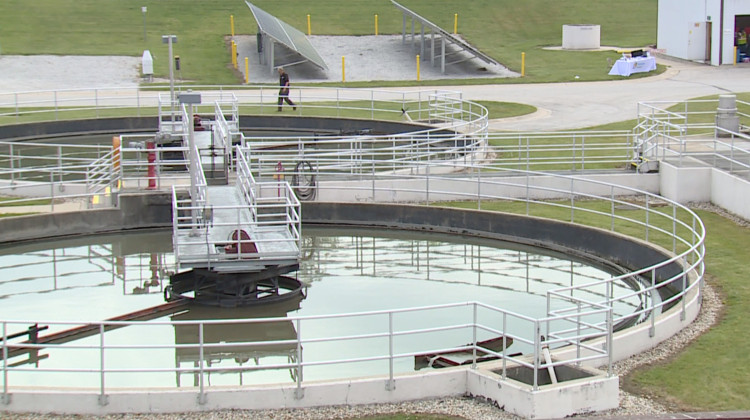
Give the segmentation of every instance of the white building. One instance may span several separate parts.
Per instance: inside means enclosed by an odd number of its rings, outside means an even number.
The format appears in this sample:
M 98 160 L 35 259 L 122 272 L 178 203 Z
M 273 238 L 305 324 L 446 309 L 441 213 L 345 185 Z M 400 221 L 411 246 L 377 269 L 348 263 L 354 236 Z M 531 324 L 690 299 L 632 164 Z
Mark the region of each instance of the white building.
M 733 64 L 735 59 L 736 33 L 750 27 L 750 0 L 658 0 L 657 49 L 669 56 L 708 63 L 712 65 Z M 741 51 L 737 51 L 738 57 Z

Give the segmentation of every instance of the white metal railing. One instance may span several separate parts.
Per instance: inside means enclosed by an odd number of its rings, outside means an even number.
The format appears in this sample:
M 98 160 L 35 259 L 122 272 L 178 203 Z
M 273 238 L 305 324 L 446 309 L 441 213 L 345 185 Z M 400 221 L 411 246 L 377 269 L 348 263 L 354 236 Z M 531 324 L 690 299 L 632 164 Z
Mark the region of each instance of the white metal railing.
M 235 186 L 239 200 L 235 203 L 219 203 L 203 198 L 195 202 L 189 198 L 182 198 L 179 193 L 180 187 L 173 187 L 173 237 L 177 269 L 184 265 L 202 263 L 209 267 L 232 261 L 243 262 L 247 264 L 271 264 L 275 261 L 298 260 L 300 253 L 301 229 L 300 202 L 287 182 L 280 180 L 269 182 L 256 182 L 249 168 L 244 154 L 238 150 L 236 167 L 237 175 Z M 246 229 L 249 237 L 224 235 L 217 237 L 218 232 L 240 232 Z M 215 250 L 227 246 L 235 246 L 235 252 L 215 252 Z M 187 255 L 179 250 L 188 248 L 200 250 Z M 271 237 L 263 234 L 269 232 L 282 233 Z
M 528 323 L 526 333 L 511 335 L 514 339 L 529 346 L 531 359 L 514 357 L 512 362 L 540 369 L 547 366 L 540 353 L 543 346 L 572 346 L 578 349 L 573 356 L 555 360 L 552 364 L 575 363 L 595 360 L 607 364 L 612 362 L 611 342 L 613 325 L 638 317 L 638 322 L 651 322 L 652 329 L 657 329 L 656 318 L 665 309 L 681 303 L 684 314 L 688 295 L 699 289 L 702 281 L 705 231 L 701 220 L 689 209 L 675 202 L 632 188 L 570 176 L 544 172 L 511 170 L 493 162 L 481 120 L 486 120 L 486 110 L 480 107 L 476 112 L 465 113 L 450 123 L 462 136 L 444 137 L 431 128 L 419 133 L 383 139 L 358 136 L 336 141 L 347 146 L 332 150 L 333 143 L 308 151 L 306 140 L 285 143 L 293 152 L 251 150 L 253 160 L 246 160 L 242 148 L 236 165 L 244 199 L 259 205 L 267 197 L 273 208 L 286 210 L 270 212 L 294 227 L 294 240 L 299 240 L 299 203 L 290 189 L 281 190 L 283 173 L 277 170 L 279 159 L 295 163 L 302 158 L 311 165 L 297 168 L 290 174 L 300 178 L 314 174 L 318 181 L 313 185 L 304 185 L 317 191 L 317 200 L 415 202 L 433 203 L 448 200 L 474 201 L 479 210 L 490 201 L 524 205 L 526 215 L 539 208 L 566 213 L 572 223 L 587 224 L 631 235 L 672 252 L 673 256 L 608 281 L 549 291 L 548 301 L 564 302 L 541 319 L 532 319 L 516 314 L 507 314 Z M 458 328 L 508 334 L 505 326 L 499 326 L 494 322 L 467 322 L 439 327 L 411 328 L 407 331 L 363 332 L 354 336 L 318 337 L 306 343 L 385 337 L 391 342 L 400 334 L 421 334 Z M 396 357 L 409 357 L 425 349 L 394 351 L 363 357 L 359 356 L 325 361 L 311 361 L 302 359 L 304 338 L 297 333 L 294 342 L 298 357 L 295 366 L 298 387 L 304 383 L 304 367 L 375 360 L 389 361 L 391 367 Z M 178 197 L 178 189 L 173 187 L 173 216 L 175 229 L 195 229 L 211 220 L 205 212 L 205 201 L 188 202 Z M 98 346 L 102 361 L 96 368 L 78 367 L 69 371 L 99 372 L 101 394 L 106 392 L 106 375 L 116 372 L 150 372 L 150 367 L 124 368 L 110 367 L 104 359 L 105 349 L 120 347 L 106 344 L 105 332 L 111 324 L 84 322 L 99 327 L 101 340 Z M 614 298 L 609 290 L 615 281 L 635 281 L 642 285 L 626 298 L 643 302 L 642 309 L 634 314 L 613 314 Z M 409 102 L 418 108 L 406 111 L 427 118 L 455 114 L 445 103 L 436 108 L 424 104 L 417 92 L 418 101 Z M 345 101 L 375 103 L 375 91 L 357 91 L 358 99 L 347 91 L 346 99 L 336 101 L 344 108 L 363 108 Z M 11 321 L 5 321 L 3 327 L 3 355 L 20 346 L 7 340 Z M 25 369 L 8 366 L 6 357 L 3 364 L 4 396 L 9 394 L 8 372 Z M 658 270 L 678 266 L 680 273 L 656 281 Z M 681 290 L 666 300 L 658 299 L 658 292 L 669 285 Z M 207 372 L 215 369 L 200 362 L 200 367 L 181 368 L 174 371 Z M 195 348 L 220 348 L 222 344 L 208 344 L 200 341 L 189 346 Z M 485 306 L 480 303 L 461 303 L 455 305 L 471 307 L 474 313 Z M 413 308 L 400 311 L 384 311 L 390 319 L 398 313 L 424 310 Z M 153 343 L 132 346 L 146 352 L 154 349 Z M 358 314 L 319 316 L 330 321 L 341 316 L 362 316 Z M 317 92 L 299 90 L 308 99 Z M 182 109 L 182 124 L 191 123 Z M 237 322 L 273 322 L 268 320 L 238 320 Z M 591 346 L 593 339 L 603 340 L 603 345 Z M 281 364 L 267 367 L 287 369 L 290 365 Z M 399 93 L 389 92 L 397 104 Z M 189 155 L 198 156 L 198 150 L 187 150 Z M 205 180 L 196 179 L 196 185 L 205 186 Z M 307 319 L 295 319 L 298 328 Z M 489 308 L 492 312 L 505 314 L 501 309 Z M 404 92 L 400 104 L 408 102 Z M 34 350 L 34 345 L 23 344 L 25 348 Z M 651 279 L 651 284 L 643 284 L 644 279 Z M 195 325 L 210 325 L 210 320 Z M 542 178 L 554 182 L 538 182 Z M 75 345 L 69 348 L 89 348 Z
M 595 361 L 605 364 L 611 363 L 612 326 L 635 317 L 656 329 L 656 318 L 667 308 L 680 304 L 682 313 L 686 310 L 687 296 L 699 289 L 702 280 L 705 231 L 699 218 L 687 208 L 657 196 L 613 184 L 544 173 L 513 173 L 527 176 L 542 175 L 566 181 L 568 188 L 535 185 L 527 180 L 525 184 L 483 176 L 469 176 L 459 179 L 443 176 L 431 176 L 427 170 L 421 175 L 411 176 L 427 188 L 418 192 L 426 195 L 426 201 L 433 202 L 445 199 L 476 200 L 478 209 L 489 200 L 500 200 L 569 211 L 570 222 L 583 224 L 604 216 L 612 232 L 640 230 L 639 238 L 663 248 L 670 248 L 674 256 L 610 280 L 572 287 L 562 287 L 548 292 L 548 301 L 566 302 L 541 319 L 529 319 L 529 330 L 522 334 L 513 334 L 511 338 L 532 348 L 530 358 L 502 356 L 515 363 L 541 370 L 550 365 L 540 357 L 543 346 L 557 347 L 567 345 L 578 349 L 571 358 L 555 358 L 551 365 Z M 361 362 L 365 360 L 392 360 L 397 357 L 410 357 L 422 350 L 320 361 L 304 359 L 301 349 L 296 363 L 298 387 L 303 385 L 305 366 Z M 620 300 L 632 301 L 634 297 L 644 304 L 631 314 L 614 315 L 611 308 Z M 375 187 L 373 200 L 381 193 L 415 193 L 413 189 L 390 181 Z M 628 280 L 639 282 L 643 286 L 624 296 L 614 297 L 611 292 L 614 283 Z M 315 339 L 323 342 L 375 337 L 377 332 L 363 332 L 354 336 L 319 337 Z M 477 328 L 496 333 L 506 333 L 507 329 L 491 324 L 466 323 L 465 328 Z M 657 272 L 668 266 L 682 267 L 676 274 L 657 281 Z M 524 186 L 525 194 L 514 195 L 502 194 L 499 187 Z M 666 300 L 657 297 L 660 290 L 670 286 L 679 291 Z M 435 327 L 410 329 L 410 334 L 434 333 Z M 327 189 L 358 190 L 357 185 L 331 185 Z M 556 200 L 534 198 L 541 192 L 564 198 Z M 125 370 L 110 369 L 105 366 L 101 369 L 102 375 Z M 290 364 L 277 364 L 265 368 L 290 369 Z M 605 201 L 602 208 L 590 206 L 594 199 Z M 250 172 L 244 161 L 237 164 L 241 171 Z M 211 371 L 209 366 L 200 366 L 201 373 Z M 304 338 L 297 336 L 296 340 L 303 348 Z M 132 371 L 148 372 L 149 368 L 136 368 Z M 637 194 L 641 201 L 625 198 Z M 331 315 L 320 319 L 335 319 L 341 315 Z M 598 338 L 605 344 L 589 344 Z M 591 193 L 592 187 L 599 189 L 599 193 Z M 396 336 L 395 332 L 381 336 Z M 148 343 L 138 347 L 149 348 Z M 188 371 L 195 372 L 196 368 L 192 367 Z M 180 213 L 177 207 L 173 214 Z M 110 347 L 102 344 L 103 350 Z M 524 317 L 513 313 L 516 318 Z
M 672 159 L 681 164 L 691 158 L 703 161 L 734 174 L 745 172 L 750 166 L 750 136 L 744 133 L 750 125 L 750 103 L 736 100 L 737 110 L 735 114 L 738 120 L 740 132 L 733 132 L 716 125 L 719 100 L 691 100 L 676 104 L 664 102 L 638 103 L 638 124 L 634 130 L 636 138 L 636 159 L 649 160 L 657 160 Z
M 345 366 L 365 362 L 374 362 L 381 366 L 391 387 L 396 375 L 413 369 L 415 356 L 465 350 L 474 354 L 484 352 L 503 360 L 499 374 L 506 378 L 508 366 L 523 366 L 537 371 L 562 364 L 558 361 L 547 363 L 537 358 L 510 356 L 507 349 L 511 342 L 517 347 L 541 350 L 542 346 L 554 344 L 551 340 L 544 341 L 539 333 L 533 338 L 514 332 L 520 330 L 542 331 L 544 323 L 574 320 L 578 317 L 607 318 L 612 310 L 594 305 L 575 314 L 553 316 L 535 319 L 478 302 L 466 302 L 402 309 L 338 314 L 334 316 L 297 316 L 277 318 L 186 321 L 81 321 L 67 321 L 41 320 L 36 324 L 45 326 L 55 333 L 63 331 L 92 337 L 82 340 L 48 343 L 23 340 L 27 336 L 8 338 L 17 331 L 26 330 L 27 321 L 2 321 L 3 371 L 5 375 L 3 395 L 9 395 L 11 387 L 6 373 L 67 373 L 73 383 L 84 383 L 85 387 L 98 389 L 102 398 L 110 389 L 111 376 L 131 375 L 130 383 L 143 383 L 150 374 L 171 373 L 178 377 L 185 375 L 198 377 L 197 389 L 203 398 L 211 387 L 205 379 L 213 373 L 227 373 L 247 371 L 288 370 L 293 372 L 292 381 L 300 391 L 305 384 L 305 370 L 322 366 Z M 270 329 L 280 329 L 290 326 L 296 334 L 281 340 L 254 340 L 250 338 L 231 341 L 212 341 L 207 333 L 217 326 L 226 326 L 240 332 L 260 325 Z M 137 337 L 127 342 L 109 342 L 107 332 L 125 327 L 145 332 L 138 337 L 151 337 L 149 330 L 190 329 L 192 340 L 175 344 L 157 344 Z M 72 358 L 65 368 L 41 366 L 11 366 L 8 362 L 10 356 L 27 355 L 32 358 L 44 353 L 53 356 L 60 352 L 78 352 L 97 355 L 93 357 Z M 466 345 L 451 347 L 435 347 L 422 338 L 446 332 L 465 341 Z M 223 355 L 257 357 L 257 365 L 239 366 L 216 362 Z M 306 348 L 347 343 L 337 354 L 319 352 L 316 358 L 306 357 Z M 481 341 L 487 338 L 504 337 L 502 349 L 495 351 L 482 347 Z M 606 335 L 606 331 L 593 332 L 589 331 L 566 339 L 581 342 Z M 415 320 L 427 317 L 442 320 L 429 328 L 413 329 Z M 172 354 L 175 366 L 154 366 L 152 360 L 161 358 L 160 353 Z M 347 333 L 337 327 L 339 323 L 350 323 L 359 319 L 361 327 L 356 333 Z M 276 361 L 264 362 L 260 356 L 270 354 L 292 354 L 286 363 Z M 192 353 L 186 367 L 173 354 Z M 565 363 L 590 360 L 592 356 L 582 356 Z M 606 356 L 608 350 L 599 348 L 597 357 Z M 133 357 L 113 357 L 113 351 Z M 387 348 L 385 352 L 373 351 L 377 348 Z M 271 346 L 277 351 L 263 351 Z M 138 356 L 149 353 L 150 357 Z M 215 362 L 207 363 L 209 357 Z

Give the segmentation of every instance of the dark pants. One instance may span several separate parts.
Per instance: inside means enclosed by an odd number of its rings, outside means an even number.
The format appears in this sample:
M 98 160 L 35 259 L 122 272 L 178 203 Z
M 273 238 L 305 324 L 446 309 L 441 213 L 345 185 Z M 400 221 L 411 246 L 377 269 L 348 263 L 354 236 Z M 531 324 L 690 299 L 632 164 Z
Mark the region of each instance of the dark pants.
M 295 104 L 289 99 L 289 90 L 284 88 L 283 88 L 279 90 L 278 99 L 278 109 L 281 110 L 284 100 L 289 105 L 295 108 Z

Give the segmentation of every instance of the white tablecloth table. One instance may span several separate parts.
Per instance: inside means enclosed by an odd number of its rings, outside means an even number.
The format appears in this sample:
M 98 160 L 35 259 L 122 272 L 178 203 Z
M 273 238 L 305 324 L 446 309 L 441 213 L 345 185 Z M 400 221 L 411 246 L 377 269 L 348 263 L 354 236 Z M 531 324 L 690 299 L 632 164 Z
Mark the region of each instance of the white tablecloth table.
M 640 56 L 642 57 L 624 58 L 618 59 L 613 66 L 609 73 L 611 75 L 629 76 L 634 73 L 649 72 L 656 69 L 656 62 L 654 57 Z

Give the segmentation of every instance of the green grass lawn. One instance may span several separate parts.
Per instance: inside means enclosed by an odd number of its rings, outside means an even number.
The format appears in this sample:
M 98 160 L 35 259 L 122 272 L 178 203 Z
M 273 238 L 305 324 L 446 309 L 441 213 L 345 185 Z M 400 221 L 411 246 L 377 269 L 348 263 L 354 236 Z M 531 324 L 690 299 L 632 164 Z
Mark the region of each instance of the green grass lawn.
M 718 288 L 725 306 L 723 316 L 720 322 L 679 354 L 675 355 L 670 361 L 642 369 L 625 378 L 624 385 L 625 389 L 654 396 L 658 399 L 671 402 L 676 409 L 689 411 L 750 410 L 750 399 L 747 394 L 750 387 L 750 358 L 747 351 L 750 346 L 750 336 L 747 332 L 750 318 L 750 282 L 750 266 L 746 264 L 748 253 L 747 247 L 750 242 L 750 228 L 739 226 L 728 219 L 708 211 L 697 211 L 707 228 L 706 250 L 706 264 L 709 282 Z
M 115 0 L 3 0 L 0 4 L 0 50 L 1 54 L 110 55 L 140 56 L 148 48 L 155 59 L 155 77 L 168 77 L 167 50 L 160 39 L 163 34 L 176 34 L 179 40 L 174 46 L 174 54 L 181 57 L 183 79 L 204 84 L 240 84 L 240 78 L 230 67 L 230 50 L 226 39 L 231 33 L 230 16 L 234 16 L 235 34 L 256 34 L 257 27 L 251 12 L 242 0 L 145 0 L 138 2 Z M 525 53 L 525 78 L 494 79 L 489 82 L 516 83 L 570 81 L 577 75 L 583 80 L 613 80 L 621 77 L 607 75 L 607 58 L 619 58 L 616 52 L 581 52 L 548 50 L 544 47 L 561 46 L 563 24 L 599 24 L 601 29 L 600 44 L 624 47 L 642 47 L 656 42 L 656 1 L 570 0 L 553 2 L 540 0 L 444 0 L 401 0 L 401 4 L 419 13 L 442 28 L 452 32 L 455 17 L 458 13 L 458 33 L 482 51 L 517 72 L 521 71 L 521 55 Z M 330 0 L 315 2 L 296 0 L 281 2 L 274 0 L 254 0 L 254 4 L 302 31 L 307 32 L 307 15 L 310 15 L 312 33 L 318 35 L 357 35 L 374 34 L 374 15 L 378 14 L 379 34 L 401 34 L 403 14 L 387 0 Z M 145 17 L 146 41 L 144 35 L 143 5 L 148 8 Z M 458 83 L 488 83 L 486 79 Z M 456 82 L 429 82 L 420 83 L 431 85 Z M 630 78 L 645 77 L 649 74 L 635 74 Z M 405 82 L 393 82 L 388 85 L 399 85 Z

